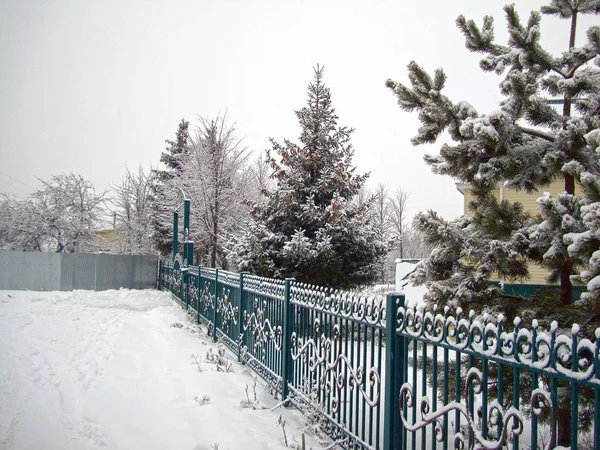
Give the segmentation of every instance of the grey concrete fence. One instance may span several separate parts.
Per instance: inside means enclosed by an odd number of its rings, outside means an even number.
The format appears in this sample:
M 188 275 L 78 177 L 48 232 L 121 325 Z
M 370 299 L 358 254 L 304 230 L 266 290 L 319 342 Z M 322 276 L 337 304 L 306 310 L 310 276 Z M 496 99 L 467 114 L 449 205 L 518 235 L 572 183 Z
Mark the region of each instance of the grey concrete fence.
M 97 291 L 122 288 L 139 289 L 152 288 L 156 286 L 158 262 L 158 256 L 91 254 L 45 253 L 34 252 L 0 252 L 0 290 L 67 291 L 78 289 L 93 290 Z

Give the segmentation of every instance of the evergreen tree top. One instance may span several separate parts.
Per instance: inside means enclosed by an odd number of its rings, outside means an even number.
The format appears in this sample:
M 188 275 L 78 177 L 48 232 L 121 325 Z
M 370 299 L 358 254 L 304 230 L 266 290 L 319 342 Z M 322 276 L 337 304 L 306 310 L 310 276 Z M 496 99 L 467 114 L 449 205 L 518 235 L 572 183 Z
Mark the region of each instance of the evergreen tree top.
M 336 195 L 349 200 L 357 193 L 367 177 L 354 174 L 356 168 L 351 164 L 354 153 L 350 140 L 353 129 L 338 126 L 338 118 L 332 105 L 330 89 L 323 84 L 324 67 L 318 65 L 314 69 L 314 81 L 309 84 L 307 106 L 295 112 L 301 128 L 299 144 L 286 140 L 280 143 L 271 138 L 273 148 L 267 152 L 267 160 L 273 170 L 273 177 L 277 183 L 277 190 L 272 194 L 286 192 L 302 203 L 311 198 L 316 205 L 327 206 Z
M 167 167 L 168 171 L 181 171 L 181 157 L 189 153 L 191 144 L 191 141 L 189 133 L 189 122 L 182 118 L 178 126 L 175 139 L 174 141 L 166 139 L 165 142 L 167 144 L 166 151 L 161 154 L 160 160 Z
M 553 0 L 549 6 L 542 8 L 542 13 L 573 19 L 568 49 L 559 56 L 553 56 L 543 49 L 540 40 L 541 13 L 533 11 L 526 24 L 522 22 L 513 5 L 504 7 L 509 35 L 507 46 L 495 42 L 493 17 L 486 16 L 481 27 L 460 15 L 456 24 L 465 37 L 467 49 L 485 55 L 480 64 L 481 70 L 505 74 L 499 86 L 504 98 L 499 109 L 482 115 L 466 101 L 454 102 L 442 93 L 447 78 L 442 69 L 437 69 L 433 77 L 412 60 L 408 66 L 410 86 L 388 80 L 386 85 L 394 91 L 400 107 L 406 111 L 418 110 L 422 125 L 412 142 L 416 145 L 435 142 L 447 130 L 456 145 L 443 145 L 439 156 L 425 157 L 436 173 L 451 175 L 462 182 L 487 186 L 506 181 L 509 187 L 530 190 L 547 184 L 560 173 L 562 166 L 570 161 L 576 161 L 587 167 L 595 165 L 597 158 L 586 145 L 585 135 L 600 126 L 600 26 L 592 26 L 587 33 L 587 43 L 579 48 L 574 45 L 576 12 L 587 14 L 599 14 L 600 2 L 596 0 Z M 564 97 L 563 112 L 559 112 L 547 102 L 548 97 Z

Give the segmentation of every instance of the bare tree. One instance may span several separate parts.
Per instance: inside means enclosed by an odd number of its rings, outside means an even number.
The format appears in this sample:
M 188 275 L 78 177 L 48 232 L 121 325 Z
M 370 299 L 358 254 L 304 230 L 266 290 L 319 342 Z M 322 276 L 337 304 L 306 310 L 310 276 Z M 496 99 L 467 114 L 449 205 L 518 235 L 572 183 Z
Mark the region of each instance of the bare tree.
M 364 201 L 373 201 L 372 213 L 373 213 L 371 220 L 373 221 L 378 237 L 381 242 L 385 243 L 387 247 L 391 249 L 389 245 L 393 243 L 393 229 L 391 225 L 390 216 L 388 189 L 383 183 L 378 183 L 376 190 L 371 194 L 372 200 L 361 200 Z M 389 254 L 379 262 L 380 278 L 382 283 L 386 283 L 390 278 L 390 273 Z
M 257 158 L 256 157 L 249 168 L 252 179 L 251 186 L 247 195 L 247 200 L 255 202 L 259 202 L 267 197 L 269 191 L 273 188 L 275 183 L 271 177 L 272 170 L 268 162 L 264 157 L 263 153 L 261 151 Z
M 400 254 L 400 258 L 404 257 L 403 247 L 404 245 L 403 239 L 406 226 L 406 211 L 409 194 L 401 188 L 399 186 L 394 192 L 392 196 L 389 197 L 388 204 L 388 219 L 392 233 L 397 243 L 397 248 Z
M 131 172 L 127 167 L 125 175 L 121 179 L 118 185 L 112 186 L 114 196 L 111 201 L 112 205 L 116 208 L 115 213 L 115 225 L 117 236 L 114 251 L 127 254 L 149 254 L 155 251 L 151 237 L 152 232 L 150 203 L 153 185 L 157 177 L 156 172 L 151 166 L 147 173 L 140 164 L 137 173 Z
M 235 126 L 228 124 L 227 115 L 220 115 L 213 119 L 199 118 L 200 124 L 194 137 L 189 155 L 183 157 L 183 170 L 180 180 L 182 187 L 191 200 L 194 225 L 191 235 L 199 249 L 205 249 L 210 267 L 217 267 L 217 262 L 224 263 L 222 243 L 224 236 L 236 229 L 241 223 L 240 216 L 248 211 L 243 201 L 253 176 L 248 169 L 247 162 L 250 155 L 249 149 L 242 144 L 242 140 L 237 137 Z
M 428 257 L 431 252 L 431 248 L 425 241 L 417 229 L 412 226 L 406 226 L 403 234 L 402 243 L 403 241 L 402 250 L 402 256 L 400 256 L 399 250 L 396 257 L 422 259 Z

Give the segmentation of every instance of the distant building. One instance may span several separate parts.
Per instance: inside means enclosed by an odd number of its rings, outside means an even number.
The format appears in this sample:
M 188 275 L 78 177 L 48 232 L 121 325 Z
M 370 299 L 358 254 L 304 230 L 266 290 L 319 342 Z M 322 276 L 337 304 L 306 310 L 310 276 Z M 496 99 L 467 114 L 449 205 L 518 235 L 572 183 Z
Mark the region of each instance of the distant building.
M 95 231 L 95 236 L 96 252 L 101 253 L 114 253 L 118 248 L 118 234 L 115 228 L 108 229 Z

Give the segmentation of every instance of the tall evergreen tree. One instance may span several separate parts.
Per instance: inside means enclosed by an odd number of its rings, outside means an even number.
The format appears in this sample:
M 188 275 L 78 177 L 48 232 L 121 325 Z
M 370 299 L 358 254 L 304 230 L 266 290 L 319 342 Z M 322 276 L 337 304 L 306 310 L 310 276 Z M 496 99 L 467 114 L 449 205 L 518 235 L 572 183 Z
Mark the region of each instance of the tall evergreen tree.
M 285 139 L 281 144 L 271 138 L 272 150 L 267 152 L 267 159 L 272 168 L 276 187 L 267 193 L 266 201 L 252 204 L 251 218 L 245 233 L 234 241 L 229 260 L 240 269 L 266 276 L 293 277 L 300 281 L 335 287 L 348 287 L 376 280 L 378 263 L 385 253 L 385 245 L 378 240 L 376 231 L 367 220 L 369 204 L 352 203 L 368 175 L 356 175 L 352 160 L 354 152 L 350 140 L 353 129 L 337 126 L 338 118 L 332 105 L 330 91 L 323 83 L 323 67 L 317 66 L 314 71 L 314 81 L 308 86 L 308 105 L 295 113 L 302 128 L 298 144 Z
M 160 160 L 165 166 L 165 170 L 156 170 L 150 203 L 152 212 L 152 240 L 154 245 L 162 255 L 168 255 L 172 250 L 172 225 L 173 211 L 176 206 L 177 197 L 181 201 L 174 180 L 183 172 L 182 159 L 190 153 L 191 143 L 189 132 L 189 122 L 182 118 L 179 124 L 174 141 L 166 140 L 167 147 L 161 155 Z
M 480 64 L 482 70 L 504 75 L 499 88 L 505 98 L 497 110 L 483 115 L 465 101 L 453 102 L 442 93 L 447 77 L 441 69 L 436 70 L 433 77 L 413 61 L 408 66 L 410 86 L 388 80 L 387 86 L 392 89 L 404 111 L 418 111 L 422 125 L 412 143 L 416 145 L 435 142 L 446 130 L 456 145 L 443 144 L 439 155 L 424 157 L 435 173 L 449 175 L 473 187 L 475 198 L 470 207 L 474 213 L 472 218 L 464 217 L 448 222 L 431 212 L 418 215 L 415 224 L 435 247 L 430 258 L 419 267 L 414 279 L 429 285 L 429 298 L 437 302 L 499 299 L 508 308 L 511 302 L 501 287 L 488 284 L 489 277 L 495 273 L 508 282 L 527 278 L 529 261 L 536 261 L 551 271 L 549 281 L 560 281 L 560 305 L 571 304 L 572 280 L 577 280 L 577 264 L 582 262 L 569 253 L 565 236 L 581 232 L 580 202 L 576 196 L 573 171 L 568 168 L 574 163 L 594 174 L 598 174 L 598 157 L 588 140 L 600 127 L 599 93 L 600 89 L 600 27 L 594 26 L 587 31 L 587 44 L 575 48 L 577 17 L 582 14 L 600 14 L 600 0 L 552 0 L 550 5 L 542 8 L 541 13 L 570 20 L 571 30 L 566 51 L 554 57 L 542 48 L 540 40 L 540 12 L 532 12 L 526 24 L 521 21 L 513 5 L 505 6 L 509 35 L 508 45 L 497 44 L 494 39 L 493 18 L 486 16 L 481 27 L 460 15 L 456 23 L 464 35 L 468 49 L 485 55 Z M 540 217 L 529 217 L 518 204 L 497 200 L 491 193 L 500 182 L 509 188 L 530 191 L 543 187 L 558 177 L 564 180 L 565 193 L 555 199 L 544 197 L 539 200 Z M 563 98 L 561 112 L 547 103 L 549 97 Z

